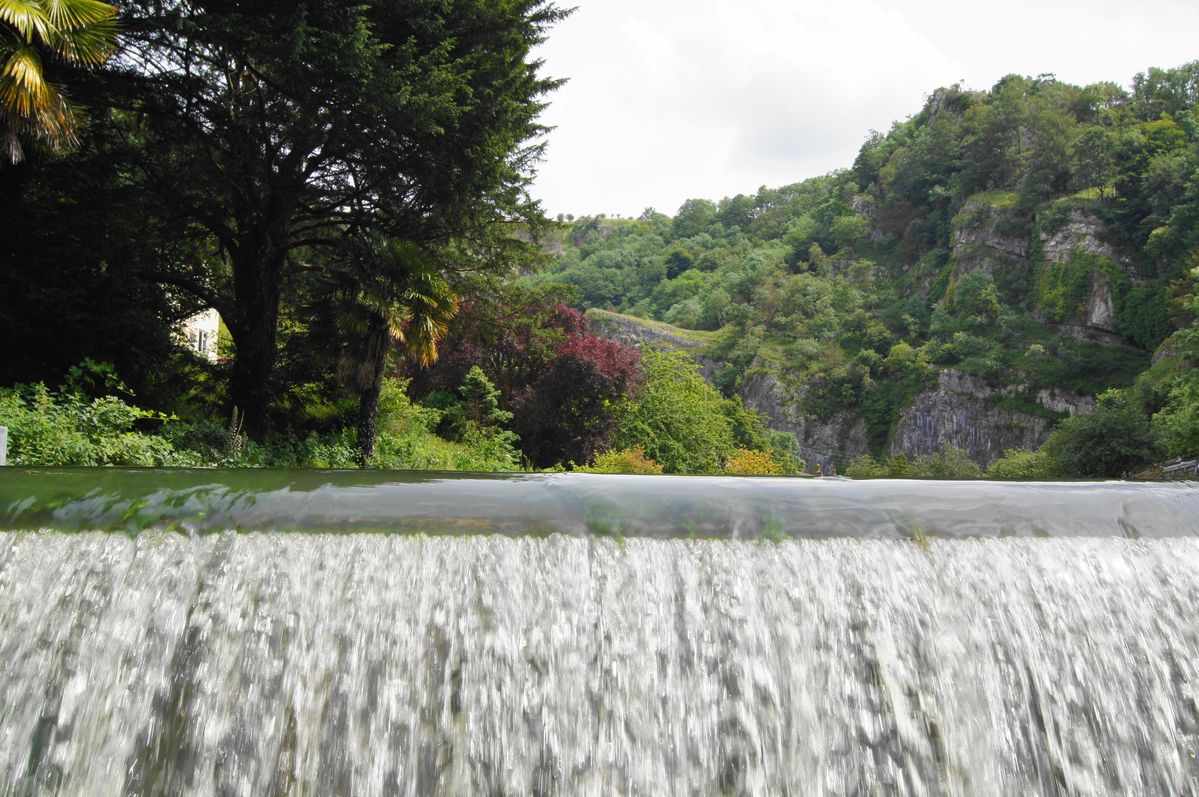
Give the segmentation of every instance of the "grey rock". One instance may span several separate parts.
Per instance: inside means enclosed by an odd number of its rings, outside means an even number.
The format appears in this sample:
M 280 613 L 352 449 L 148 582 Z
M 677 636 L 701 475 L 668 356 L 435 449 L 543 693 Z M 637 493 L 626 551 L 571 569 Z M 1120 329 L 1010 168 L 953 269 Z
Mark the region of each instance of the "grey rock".
M 965 450 L 971 459 L 986 467 L 1009 449 L 1036 449 L 1046 438 L 1050 430 L 1048 418 L 1006 408 L 993 402 L 993 398 L 1013 395 L 1014 391 L 995 390 L 978 377 L 952 370 L 947 370 L 940 373 L 937 388 L 919 394 L 911 406 L 903 412 L 892 440 L 889 454 L 893 456 L 901 453 L 910 458 L 934 453 L 948 445 Z M 1064 394 L 1048 396 L 1055 406 L 1046 408 L 1059 412 L 1085 408 L 1085 399 Z
M 1078 252 L 1103 256 L 1115 262 L 1125 265 L 1115 249 L 1100 239 L 1099 234 L 1103 226 L 1103 222 L 1096 217 L 1078 210 L 1072 210 L 1065 225 L 1049 231 L 1043 231 L 1041 238 L 1043 256 L 1047 262 L 1060 263 L 1067 262 Z
M 704 377 L 711 382 L 723 363 L 703 355 L 704 345 L 672 331 L 669 325 L 641 320 L 606 312 L 588 312 L 588 320 L 594 332 L 604 338 L 640 348 L 646 345 L 689 353 L 700 367 Z
M 827 473 L 834 461 L 851 459 L 868 451 L 864 419 L 848 409 L 838 412 L 828 419 L 818 419 L 804 416 L 797 408 L 802 407 L 803 391 L 793 397 L 775 373 L 759 371 L 746 376 L 739 391 L 746 406 L 763 414 L 767 418 L 771 428 L 793 434 L 798 442 L 802 457 L 809 466 L 818 464 Z

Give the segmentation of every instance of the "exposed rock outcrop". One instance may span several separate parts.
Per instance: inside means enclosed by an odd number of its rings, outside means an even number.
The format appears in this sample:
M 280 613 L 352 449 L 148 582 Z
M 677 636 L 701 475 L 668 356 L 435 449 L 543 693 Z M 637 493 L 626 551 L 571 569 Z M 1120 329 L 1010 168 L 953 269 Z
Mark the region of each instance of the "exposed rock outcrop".
M 1076 415 L 1089 412 L 1095 408 L 1095 401 L 1093 397 L 1065 391 L 1058 391 L 1047 389 L 1040 389 L 1036 395 L 1036 400 L 1044 407 L 1050 411 L 1067 415 Z
M 805 417 L 795 409 L 802 402 L 802 398 L 793 399 L 776 374 L 765 372 L 748 375 L 742 383 L 740 393 L 746 406 L 763 414 L 769 421 L 771 428 L 793 434 L 798 441 L 802 458 L 810 465 L 819 464 L 826 473 L 834 461 L 851 459 L 868 451 L 865 423 L 863 418 L 848 410 L 843 410 L 824 420 Z
M 1013 231 L 1019 226 L 1010 213 L 981 200 L 972 200 L 965 203 L 954 222 L 951 256 L 954 267 L 954 274 L 959 277 L 973 270 L 980 269 L 995 278 L 996 267 L 1025 259 L 1028 252 L 1028 239 Z
M 921 393 L 902 414 L 891 443 L 890 455 L 903 454 L 909 458 L 933 453 L 945 446 L 952 446 L 965 450 L 971 459 L 985 466 L 1001 456 L 1008 448 L 1034 449 L 1044 442 L 1050 430 L 1050 418 L 1010 408 L 1004 400 L 1014 395 L 1014 390 L 996 391 L 979 378 L 957 371 L 947 370 L 940 373 L 936 389 Z M 1069 414 L 1084 410 L 1093 403 L 1087 398 L 1062 392 L 1041 391 L 1035 397 L 1046 410 Z
M 1052 264 L 1067 263 L 1081 256 L 1091 256 L 1105 259 L 1126 272 L 1130 272 L 1130 266 L 1113 247 L 1101 238 L 1103 223 L 1099 218 L 1076 209 L 1070 211 L 1063 224 L 1042 232 L 1040 240 L 1044 262 Z M 1117 330 L 1117 316 L 1111 277 L 1100 268 L 1092 271 L 1089 293 L 1084 305 L 1078 313 L 1065 320 L 1080 326 L 1116 335 Z M 1101 339 L 1093 341 L 1105 344 L 1121 342 L 1117 336 L 1115 340 Z
M 1062 263 L 1072 259 L 1078 252 L 1102 256 L 1114 262 L 1126 265 L 1114 248 L 1099 237 L 1104 224 L 1099 218 L 1079 210 L 1070 211 L 1064 224 L 1047 231 L 1042 231 L 1041 238 L 1042 253 L 1045 260 L 1052 263 Z
M 989 250 L 1011 257 L 1022 258 L 1027 255 L 1027 241 L 1021 237 L 1001 232 L 993 215 L 986 223 L 975 222 L 956 228 L 953 234 L 953 252 L 957 255 L 965 254 L 971 246 L 983 250 Z M 976 210 L 976 214 L 982 215 L 986 211 Z
M 985 466 L 1012 448 L 1035 449 L 1045 440 L 1052 424 L 1052 413 L 1074 415 L 1094 407 L 1094 399 L 1064 391 L 1041 390 L 1021 399 L 1038 403 L 1047 412 L 1035 413 L 1013 408 L 1018 388 L 994 389 L 980 378 L 951 369 L 940 372 L 936 387 L 918 394 L 911 406 L 903 411 L 892 438 L 888 454 L 912 457 L 930 454 L 950 445 L 963 449 L 974 460 Z M 773 429 L 795 435 L 802 457 L 811 465 L 818 464 L 827 471 L 834 462 L 845 462 L 869 451 L 864 416 L 849 408 L 824 419 L 803 414 L 803 389 L 791 390 L 775 372 L 761 370 L 747 374 L 739 391 L 746 406 L 763 414 Z M 636 346 L 649 344 L 685 351 L 694 357 L 710 381 L 722 364 L 703 355 L 704 344 L 689 336 L 689 332 L 665 324 L 594 310 L 588 315 L 597 334 Z
M 595 333 L 605 338 L 640 348 L 647 344 L 663 348 L 687 352 L 694 358 L 706 379 L 713 380 L 722 363 L 704 356 L 705 341 L 696 339 L 694 331 L 681 329 L 664 323 L 642 319 L 611 312 L 593 309 L 588 312 L 587 317 Z

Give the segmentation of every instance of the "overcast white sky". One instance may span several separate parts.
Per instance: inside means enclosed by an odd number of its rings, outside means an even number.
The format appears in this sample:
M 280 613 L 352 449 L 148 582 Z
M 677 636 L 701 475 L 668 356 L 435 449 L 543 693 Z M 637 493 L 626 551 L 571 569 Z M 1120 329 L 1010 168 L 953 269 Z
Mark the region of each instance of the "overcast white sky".
M 885 132 L 893 122 L 915 114 L 931 90 L 960 81 L 973 90 L 989 88 L 1003 75 L 1053 73 L 1060 79 L 1080 84 L 1109 80 L 1127 86 L 1135 74 L 1151 66 L 1172 67 L 1199 58 L 1199 1 L 1178 0 L 1007 0 L 979 3 L 968 0 L 576 0 L 576 13 L 554 28 L 537 54 L 546 60 L 545 74 L 570 79 L 553 97 L 542 121 L 555 127 L 533 191 L 549 213 L 638 215 L 647 206 L 672 215 L 687 197 L 719 198 L 786 184 L 848 166 L 871 128 Z

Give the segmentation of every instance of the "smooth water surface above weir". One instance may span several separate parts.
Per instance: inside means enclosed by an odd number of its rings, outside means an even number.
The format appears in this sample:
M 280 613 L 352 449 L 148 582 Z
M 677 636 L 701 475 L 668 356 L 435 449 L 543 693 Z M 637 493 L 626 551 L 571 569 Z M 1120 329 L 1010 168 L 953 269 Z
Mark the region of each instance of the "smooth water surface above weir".
M 448 533 L 567 534 L 666 537 L 767 537 L 1086 536 L 1166 537 L 1199 535 L 1199 483 L 1003 483 L 997 482 L 650 476 L 613 476 L 582 474 L 483 474 L 369 471 L 165 470 L 0 468 L 0 528 L 19 530 L 46 528 L 65 531 L 170 528 L 191 532 L 300 530 Z
M 1193 485 L 943 483 L 548 476 L 458 478 L 393 474 L 0 470 L 0 795 L 475 795 L 556 797 L 626 795 L 1199 795 L 1199 494 Z

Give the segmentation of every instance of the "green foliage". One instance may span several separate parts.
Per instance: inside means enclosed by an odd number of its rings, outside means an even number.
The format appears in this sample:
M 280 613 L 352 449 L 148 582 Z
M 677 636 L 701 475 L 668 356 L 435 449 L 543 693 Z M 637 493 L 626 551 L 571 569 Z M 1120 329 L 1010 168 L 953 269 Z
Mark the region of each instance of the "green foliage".
M 891 469 L 887 463 L 880 462 L 873 456 L 867 453 L 854 458 L 843 470 L 844 475 L 854 479 L 867 479 L 886 478 L 890 477 Z
M 999 296 L 993 277 L 983 269 L 975 269 L 965 274 L 947 289 L 946 302 L 947 308 L 953 317 L 971 331 L 981 331 L 990 328 L 999 317 L 1001 310 Z
M 760 534 L 761 540 L 772 544 L 780 544 L 788 540 L 788 536 L 783 521 L 776 517 L 770 516 L 763 521 Z
M 783 468 L 770 451 L 757 451 L 741 448 L 730 456 L 725 464 L 724 470 L 727 474 L 745 476 L 774 475 L 782 475 L 784 472 Z
M 1065 340 L 1050 349 L 1051 358 L 1041 363 L 1041 368 L 1029 372 L 1029 381 L 1034 385 L 1073 392 L 1083 395 L 1095 395 L 1109 388 L 1129 386 L 1150 363 L 1149 353 L 1130 348 L 1106 346 L 1084 341 Z
M 948 445 L 930 455 L 918 457 L 914 465 L 914 469 L 920 478 L 947 479 L 978 479 L 982 474 L 980 466 L 972 460 L 964 450 Z
M 95 67 L 104 63 L 117 49 L 117 8 L 99 0 L 58 0 L 54 3 L 34 2 L 6 2 L 0 6 L 0 138 L 5 151 L 1 157 L 14 163 L 24 159 L 20 138 L 34 138 L 56 149 L 77 143 L 77 124 L 75 110 L 66 93 L 49 78 L 55 70 L 44 71 L 43 62 L 64 61 L 79 67 Z
M 1039 304 L 1044 309 L 1051 320 L 1061 322 L 1081 313 L 1089 296 L 1096 269 L 1100 264 L 1096 256 L 1080 253 L 1066 262 L 1046 264 L 1038 278 L 1037 291 Z
M 449 427 L 456 442 L 461 444 L 462 450 L 455 453 L 450 470 L 494 470 L 507 471 L 518 470 L 520 458 L 515 446 L 518 436 L 504 427 L 514 416 L 500 407 L 500 393 L 477 364 L 469 369 L 458 392 L 458 402 L 448 410 Z
M 986 477 L 990 479 L 1013 481 L 1031 481 L 1047 479 L 1053 475 L 1047 455 L 1041 451 L 1030 451 L 1018 449 L 1010 449 L 1000 458 L 991 463 L 986 470 Z
M 1160 435 L 1169 456 L 1193 456 L 1199 454 L 1199 267 L 1190 272 L 1194 288 L 1182 301 L 1183 308 L 1192 315 L 1192 323 L 1169 339 L 1166 344 L 1183 363 L 1166 388 L 1164 405 L 1152 418 L 1153 429 Z
M 1052 451 L 1009 453 L 990 469 L 997 478 L 1106 471 L 1152 452 L 1142 435 L 1147 417 L 1172 455 L 1199 444 L 1195 350 L 1190 309 L 1172 302 L 1199 246 L 1199 129 L 1193 65 L 1138 75 L 1131 94 L 1112 84 L 1073 87 L 1049 77 L 1006 76 L 989 90 L 939 89 L 918 114 L 867 140 L 851 170 L 720 200 L 689 199 L 673 218 L 648 210 L 637 219 L 583 218 L 553 229 L 564 250 L 544 271 L 520 282 L 531 296 L 569 289 L 570 302 L 623 314 L 593 313 L 597 323 L 702 353 L 724 398 L 707 386 L 683 355 L 650 354 L 645 389 L 623 402 L 602 399 L 595 413 L 622 426 L 587 452 L 616 447 L 605 467 L 629 467 L 635 448 L 671 472 L 764 471 L 802 467 L 794 437 L 773 432 L 735 394 L 766 387 L 806 418 L 864 421 L 869 449 L 882 457 L 904 410 L 948 368 L 980 376 L 996 389 L 992 404 L 1057 419 L 1034 398 L 1042 388 L 1092 395 L 1135 384 L 1122 408 L 1105 404 L 1087 419 L 1062 422 Z M 478 250 L 497 262 L 537 261 L 533 248 L 494 231 L 495 220 L 524 216 L 536 234 L 536 209 L 521 199 L 537 109 L 555 82 L 540 77 L 527 48 L 561 14 L 550 1 L 494 7 L 442 5 L 411 15 L 380 6 L 325 7 L 299 22 L 289 17 L 275 37 L 274 11 L 232 16 L 213 8 L 184 23 L 153 3 L 135 0 L 129 10 L 139 44 L 153 50 L 177 36 L 181 52 L 207 52 L 193 86 L 130 75 L 158 103 L 96 118 L 95 137 L 70 158 L 31 164 L 26 183 L 0 171 L 4 214 L 14 220 L 10 254 L 0 253 L 0 329 L 45 347 L 20 346 L 7 381 L 34 382 L 84 356 L 116 362 L 150 405 L 180 415 L 153 438 L 210 463 L 344 466 L 355 442 L 353 394 L 333 378 L 342 369 L 316 350 L 314 300 L 345 252 L 338 179 L 291 185 L 262 152 L 320 153 L 328 114 L 340 115 L 347 136 L 329 156 L 366 170 L 363 226 L 407 240 L 446 240 L 446 260 L 469 266 Z M 555 353 L 565 333 L 519 302 L 511 316 L 475 314 L 489 330 L 443 356 L 458 363 L 420 406 L 409 400 L 401 383 L 383 383 L 376 467 L 511 469 L 519 465 L 506 406 L 531 452 L 534 438 L 517 397 L 532 370 L 522 352 Z M 179 302 L 186 290 L 223 309 L 239 365 L 185 363 L 143 344 L 165 344 L 174 319 L 195 309 Z M 975 477 L 977 473 L 956 451 L 924 457 L 856 460 L 849 470 L 867 476 Z M 402 315 L 394 323 L 355 330 L 371 357 L 351 357 L 357 390 L 379 386 L 395 336 L 414 332 Z M 275 436 L 256 431 L 254 443 L 215 419 L 249 393 L 271 404 Z M 1112 256 L 1093 255 L 1085 243 L 1064 263 L 1047 262 L 1041 238 L 1081 220 Z M 1122 347 L 1080 329 L 1093 290 L 1111 290 Z M 288 81 L 320 73 L 323 82 L 283 112 L 267 67 L 282 64 Z M 58 335 L 56 323 L 29 323 L 91 297 L 105 311 Z M 225 63 L 255 63 L 260 71 L 246 79 L 267 98 L 261 107 L 221 82 Z M 71 377 L 62 395 L 124 393 L 94 366 Z M 1072 443 L 1091 427 L 1122 424 L 1131 437 L 1107 452 Z M 245 207 L 228 201 L 230 172 L 263 182 Z M 143 160 L 156 171 L 189 175 L 164 193 L 139 182 Z M 248 125 L 246 147 L 233 146 L 222 131 L 229 108 Z M 463 278 L 465 303 L 485 306 L 496 289 Z M 1172 369 L 1146 376 L 1151 351 L 1165 340 Z M 264 248 L 226 241 L 235 230 L 272 243 Z M 254 197 L 285 196 L 289 207 L 265 209 Z M 503 390 L 504 404 L 482 373 L 466 373 L 477 361 Z M 70 213 L 94 195 L 102 199 L 95 214 Z M 172 283 L 171 294 L 140 279 L 146 275 Z M 355 276 L 349 288 L 360 294 L 371 285 Z M 445 39 L 446 29 L 478 35 Z M 169 108 L 169 119 L 142 110 Z
M 500 408 L 500 392 L 491 382 L 480 367 L 476 365 L 470 368 L 459 391 L 460 403 L 455 412 L 460 421 L 484 429 L 500 426 L 512 420 L 512 413 Z
M 579 472 L 616 474 L 632 474 L 655 475 L 664 473 L 662 465 L 647 457 L 642 446 L 638 445 L 630 449 L 616 450 L 597 455 L 594 464 L 577 468 Z
M 1068 418 L 1062 421 L 1039 450 L 1046 456 L 1051 475 L 1090 478 L 1118 478 L 1154 462 L 1161 456 L 1162 451 L 1146 417 L 1123 393 L 1109 390 L 1100 396 L 1094 412 Z
M 134 431 L 135 423 L 145 420 L 162 421 L 161 415 L 128 404 L 116 396 L 102 396 L 94 399 L 77 392 L 56 393 L 40 384 L 0 390 L 0 424 L 9 427 L 10 463 L 24 465 L 78 466 L 114 465 L 135 466 L 196 465 L 196 459 L 187 453 L 178 451 L 165 438 Z
M 1167 286 L 1159 284 L 1132 285 L 1119 296 L 1117 308 L 1117 332 L 1143 349 L 1151 350 L 1157 347 L 1171 332 L 1168 315 L 1169 301 Z
M 955 480 L 980 478 L 982 474 L 980 466 L 971 459 L 965 451 L 947 444 L 932 454 L 919 456 L 910 461 L 902 454 L 880 461 L 867 453 L 856 458 L 844 469 L 845 475 L 855 479 L 898 478 Z
M 459 267 L 500 271 L 532 257 L 532 245 L 510 234 L 512 221 L 521 220 L 535 230 L 545 221 L 526 188 L 543 145 L 539 114 L 559 81 L 539 75 L 542 62 L 530 54 L 551 25 L 569 14 L 546 0 L 511 3 L 472 2 L 419 4 L 324 2 L 295 8 L 292 4 L 206 5 L 130 0 L 121 6 L 128 48 L 139 56 L 120 59 L 113 82 L 140 114 L 128 133 L 144 161 L 130 175 L 154 175 L 139 187 L 157 203 L 155 211 L 207 243 L 208 257 L 190 258 L 171 252 L 152 264 L 154 277 L 219 309 L 236 344 L 230 389 L 253 438 L 264 438 L 275 388 L 279 333 L 286 316 L 288 286 L 312 258 L 294 256 L 300 250 L 337 251 L 351 229 L 411 243 L 472 241 L 455 252 Z
M 925 352 L 916 349 L 906 342 L 901 340 L 892 345 L 887 356 L 874 368 L 875 378 L 871 379 L 861 399 L 860 407 L 866 422 L 867 440 L 872 450 L 878 452 L 886 448 L 903 412 L 919 393 L 934 386 L 936 377 Z
M 344 429 L 323 432 L 310 431 L 303 435 L 275 434 L 260 442 L 248 438 L 240 426 L 240 419 L 235 417 L 225 424 L 211 419 L 170 421 L 163 426 L 162 437 L 178 450 L 188 452 L 189 464 L 206 467 L 301 468 L 342 469 L 356 467 L 355 442 L 352 430 Z
M 1161 437 L 1167 455 L 1173 457 L 1192 457 L 1199 454 L 1199 368 L 1192 368 L 1171 385 L 1165 406 L 1153 416 L 1153 427 Z
M 718 472 L 735 447 L 732 424 L 726 414 L 724 398 L 704 381 L 693 361 L 685 354 L 646 347 L 641 354 L 646 381 L 639 394 L 618 406 L 619 425 L 615 441 L 615 449 L 632 449 L 640 444 L 647 456 L 661 464 L 665 472 L 701 474 Z

